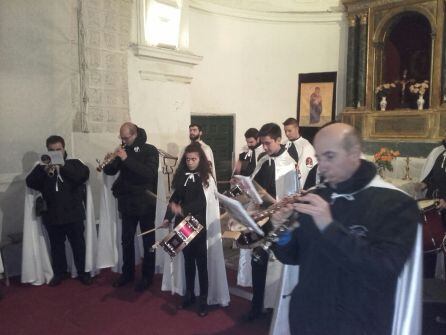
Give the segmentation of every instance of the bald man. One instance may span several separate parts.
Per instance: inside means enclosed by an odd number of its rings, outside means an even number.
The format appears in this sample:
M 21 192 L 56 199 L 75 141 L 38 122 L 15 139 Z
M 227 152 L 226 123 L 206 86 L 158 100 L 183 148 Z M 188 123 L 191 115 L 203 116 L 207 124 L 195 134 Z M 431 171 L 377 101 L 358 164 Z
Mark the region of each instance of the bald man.
M 154 228 L 154 224 L 156 208 L 156 201 L 151 194 L 157 194 L 157 186 L 159 155 L 155 146 L 146 143 L 147 137 L 145 130 L 127 121 L 120 127 L 120 137 L 122 141 L 122 147 L 115 152 L 116 158 L 102 169 L 106 175 L 116 175 L 119 171 L 119 175 L 112 187 L 113 195 L 118 199 L 118 209 L 122 218 L 122 243 L 123 259 L 122 274 L 113 283 L 113 287 L 121 287 L 134 280 L 135 255 L 134 238 L 138 223 L 141 231 L 146 231 Z M 147 234 L 143 236 L 144 256 L 142 267 L 142 276 L 135 286 L 135 291 L 144 291 L 151 285 L 155 267 L 155 253 L 150 250 L 155 241 L 154 234 Z
M 301 202 L 292 205 L 273 217 L 273 223 L 280 224 L 296 210 L 299 214 L 298 218 L 299 226 L 292 232 L 283 234 L 273 248 L 276 257 L 284 263 L 299 265 L 299 281 L 291 294 L 289 309 L 289 325 L 291 334 L 331 334 L 373 334 L 380 335 L 391 334 L 397 279 L 413 248 L 417 229 L 418 211 L 416 201 L 384 182 L 376 173 L 374 164 L 361 159 L 361 142 L 355 130 L 349 125 L 339 123 L 325 127 L 318 132 L 314 142 L 320 173 L 325 178 L 325 186 L 301 197 Z

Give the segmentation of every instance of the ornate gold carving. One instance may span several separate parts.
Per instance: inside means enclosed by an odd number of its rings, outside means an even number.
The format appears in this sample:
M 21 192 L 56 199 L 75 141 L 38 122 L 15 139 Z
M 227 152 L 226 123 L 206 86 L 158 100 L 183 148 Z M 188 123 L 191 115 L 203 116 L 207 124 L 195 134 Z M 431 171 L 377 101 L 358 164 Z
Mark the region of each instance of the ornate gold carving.
M 371 117 L 371 126 L 370 137 L 373 138 L 379 137 L 402 138 L 427 138 L 429 127 L 429 119 L 428 115 L 410 115 L 403 118 L 381 115 Z
M 356 17 L 357 19 L 356 15 L 348 15 L 348 25 L 349 27 L 353 27 L 356 26 Z
M 342 121 L 353 125 L 362 135 L 363 139 L 393 139 L 397 138 L 401 140 L 411 140 L 416 139 L 423 140 L 432 139 L 437 140 L 442 138 L 446 124 L 446 110 L 425 110 L 421 111 L 411 110 L 396 110 L 383 112 L 377 111 L 345 111 L 341 116 Z
M 368 20 L 368 13 L 362 13 L 360 16 L 360 24 L 362 25 L 366 25 Z

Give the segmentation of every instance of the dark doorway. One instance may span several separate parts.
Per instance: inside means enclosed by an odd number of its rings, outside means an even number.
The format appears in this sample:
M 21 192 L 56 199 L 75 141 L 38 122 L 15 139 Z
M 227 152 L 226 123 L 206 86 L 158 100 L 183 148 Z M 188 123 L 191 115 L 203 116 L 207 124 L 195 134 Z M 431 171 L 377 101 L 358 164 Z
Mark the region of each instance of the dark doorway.
M 203 128 L 203 141 L 209 145 L 213 151 L 218 184 L 217 185 L 220 192 L 226 190 L 229 186 L 228 182 L 232 174 L 232 162 L 234 147 L 234 135 L 233 131 L 234 127 L 234 121 L 233 116 L 205 116 L 191 115 L 191 122 L 198 124 Z

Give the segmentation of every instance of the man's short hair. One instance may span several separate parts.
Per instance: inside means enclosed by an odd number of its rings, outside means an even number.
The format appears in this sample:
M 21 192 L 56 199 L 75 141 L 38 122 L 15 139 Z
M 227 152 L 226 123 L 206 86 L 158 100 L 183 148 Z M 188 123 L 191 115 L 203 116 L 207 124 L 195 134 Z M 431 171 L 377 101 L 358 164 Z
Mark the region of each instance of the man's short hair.
M 258 135 L 259 131 L 255 128 L 249 128 L 245 133 L 244 135 L 246 139 L 250 138 L 254 138 L 257 139 L 258 137 Z
M 46 140 L 46 145 L 47 149 L 50 145 L 57 143 L 61 143 L 64 149 L 65 147 L 65 143 L 64 138 L 58 135 L 50 135 Z
M 128 129 L 130 134 L 133 135 L 137 133 L 137 130 L 138 128 L 134 123 L 130 122 L 126 122 L 120 127 L 122 128 L 126 128 Z
M 189 126 L 189 129 L 193 127 L 197 127 L 199 131 L 202 131 L 202 129 L 201 125 L 195 123 L 191 123 Z
M 298 121 L 294 118 L 290 118 L 286 119 L 283 123 L 283 126 L 286 126 L 293 125 L 297 127 L 299 127 L 299 125 Z
M 262 126 L 259 131 L 258 136 L 261 137 L 269 136 L 270 137 L 274 140 L 281 137 L 282 135 L 280 126 L 275 123 L 267 123 Z

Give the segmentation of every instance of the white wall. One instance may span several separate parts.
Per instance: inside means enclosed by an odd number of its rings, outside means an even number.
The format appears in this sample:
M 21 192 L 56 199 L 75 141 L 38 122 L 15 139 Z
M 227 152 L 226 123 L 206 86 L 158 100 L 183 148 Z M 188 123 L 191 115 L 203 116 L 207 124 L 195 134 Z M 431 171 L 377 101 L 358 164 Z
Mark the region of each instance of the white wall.
M 77 55 L 77 47 L 73 42 L 78 38 L 75 28 L 76 16 L 74 0 L 53 1 L 49 0 L 36 1 L 26 0 L 16 0 L 14 1 L 0 1 L 0 122 L 0 150 L 1 154 L 0 167 L 0 236 L 6 237 L 9 233 L 22 231 L 23 221 L 24 178 L 45 148 L 45 139 L 51 134 L 59 134 L 65 137 L 68 153 L 72 154 L 71 137 L 72 122 L 76 109 L 76 102 L 72 100 L 73 89 L 78 85 L 76 81 L 78 68 Z
M 190 84 L 186 84 L 177 82 L 153 79 L 143 79 L 140 72 L 152 70 L 155 67 L 162 67 L 163 64 L 149 60 L 141 59 L 134 56 L 132 52 L 129 52 L 128 67 L 129 71 L 128 75 L 129 85 L 129 103 L 131 120 L 139 126 L 146 129 L 148 136 L 148 142 L 174 155 L 178 154 L 179 148 L 188 142 L 188 126 L 190 122 Z
M 338 71 L 338 85 L 337 90 L 338 110 L 343 106 L 344 96 L 345 59 L 346 22 L 272 22 L 244 19 L 214 14 L 192 8 L 190 12 L 190 49 L 203 56 L 203 60 L 195 71 L 195 77 L 192 83 L 192 114 L 236 114 L 236 135 L 235 148 L 237 152 L 244 144 L 243 132 L 250 127 L 258 127 L 267 122 L 275 122 L 281 124 L 287 117 L 296 117 L 298 78 L 299 73 Z

